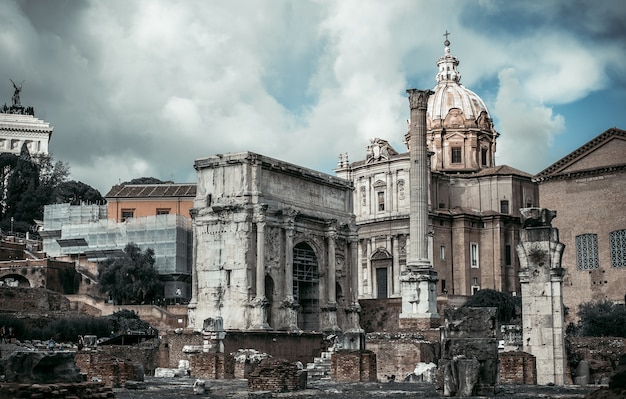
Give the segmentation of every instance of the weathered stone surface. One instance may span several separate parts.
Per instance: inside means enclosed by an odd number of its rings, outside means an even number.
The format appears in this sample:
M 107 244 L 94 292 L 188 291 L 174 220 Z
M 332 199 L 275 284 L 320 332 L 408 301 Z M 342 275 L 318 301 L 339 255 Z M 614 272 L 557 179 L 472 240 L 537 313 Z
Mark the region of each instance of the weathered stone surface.
M 283 360 L 268 358 L 261 361 L 257 367 L 248 378 L 248 386 L 253 391 L 287 392 L 301 390 L 306 388 L 307 377 L 306 370 L 299 369 L 297 365 Z
M 445 320 L 441 343 L 442 347 L 442 355 L 439 362 L 438 381 L 438 388 L 446 396 L 464 396 L 492 394 L 497 381 L 498 365 L 498 355 L 496 333 L 497 308 L 475 308 L 468 307 L 445 311 Z
M 492 338 L 496 336 L 497 308 L 481 308 L 462 307 L 455 309 L 445 309 L 445 336 L 451 338 Z
M 520 263 L 520 270 L 519 274 L 522 292 L 523 349 L 537 358 L 537 383 L 542 384 L 553 383 L 559 385 L 565 384 L 565 362 L 563 304 L 562 289 L 564 270 L 561 266 L 562 255 L 565 247 L 559 240 L 559 230 L 551 227 L 550 222 L 557 212 L 539 208 L 523 208 L 520 212 L 529 216 L 528 222 L 524 222 L 524 228 L 520 233 L 520 244 L 516 247 Z
M 83 380 L 80 371 L 74 360 L 74 353 L 67 351 L 52 352 L 34 351 L 15 351 L 8 359 L 6 363 L 6 382 L 36 383 L 41 383 L 46 384 L 60 382 L 79 382 Z

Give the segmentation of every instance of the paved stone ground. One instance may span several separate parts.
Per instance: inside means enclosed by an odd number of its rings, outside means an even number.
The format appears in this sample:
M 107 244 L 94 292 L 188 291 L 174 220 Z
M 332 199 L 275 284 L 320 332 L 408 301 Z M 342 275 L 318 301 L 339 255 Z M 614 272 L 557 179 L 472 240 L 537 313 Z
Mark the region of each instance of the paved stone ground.
M 327 399 L 334 398 L 349 399 L 384 398 L 423 398 L 427 399 L 442 398 L 437 393 L 433 384 L 423 383 L 337 383 L 326 381 L 317 381 L 309 382 L 306 390 L 289 393 L 262 394 L 248 391 L 246 380 L 206 380 L 208 391 L 205 395 L 195 395 L 192 390 L 195 379 L 187 378 L 161 378 L 147 377 L 143 385 L 144 389 L 132 389 L 118 388 L 114 389 L 117 399 L 201 399 L 208 398 L 215 399 L 238 398 L 263 399 L 274 398 L 288 398 Z M 507 385 L 499 388 L 494 398 L 531 399 L 582 399 L 599 387 L 591 387 L 567 386 L 563 387 L 545 386 Z

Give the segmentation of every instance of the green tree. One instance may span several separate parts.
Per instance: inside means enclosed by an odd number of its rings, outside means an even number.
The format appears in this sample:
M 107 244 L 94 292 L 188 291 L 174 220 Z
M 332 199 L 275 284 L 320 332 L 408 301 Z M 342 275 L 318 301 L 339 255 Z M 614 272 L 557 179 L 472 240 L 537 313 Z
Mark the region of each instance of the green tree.
M 123 185 L 136 184 L 163 184 L 167 183 L 159 179 L 152 177 L 141 177 L 139 178 L 135 178 L 127 182 L 125 182 L 121 183 L 122 187 Z
M 34 219 L 41 219 L 43 215 L 43 204 L 40 204 L 43 192 L 39 188 L 39 169 L 37 165 L 31 158 L 26 145 L 23 144 L 19 158 L 9 174 L 6 189 L 6 205 L 5 212 L 3 216 L 3 228 L 6 229 L 11 225 L 17 231 L 28 231 L 29 227 L 34 223 Z
M 462 307 L 496 307 L 498 310 L 498 319 L 501 323 L 506 324 L 510 323 L 514 319 L 515 319 L 518 313 L 516 309 L 521 307 L 521 298 L 511 296 L 510 294 L 490 289 L 481 289 L 469 299 Z
M 100 288 L 101 292 L 110 294 L 116 304 L 142 304 L 162 296 L 163 285 L 155 268 L 154 252 L 150 247 L 143 252 L 135 243 L 130 243 L 125 246 L 123 256 L 110 258 L 99 263 L 98 267 Z
M 603 336 L 626 337 L 626 307 L 623 305 L 617 305 L 610 301 L 606 300 L 588 302 L 579 305 L 578 316 L 579 316 L 578 331 L 580 335 L 587 336 Z
M 70 180 L 62 182 L 54 187 L 52 196 L 51 203 L 69 203 L 73 205 L 79 205 L 83 202 L 90 203 L 104 203 L 105 200 L 99 191 L 88 185 L 79 181 Z
M 56 187 L 64 182 L 69 174 L 69 167 L 61 161 L 54 162 L 50 154 L 31 157 L 27 145 L 23 144 L 19 157 L 9 153 L 0 153 L 0 205 L 0 228 L 7 230 L 11 229 L 18 232 L 26 232 L 32 229 L 36 220 L 43 220 L 44 206 L 54 202 L 52 197 Z

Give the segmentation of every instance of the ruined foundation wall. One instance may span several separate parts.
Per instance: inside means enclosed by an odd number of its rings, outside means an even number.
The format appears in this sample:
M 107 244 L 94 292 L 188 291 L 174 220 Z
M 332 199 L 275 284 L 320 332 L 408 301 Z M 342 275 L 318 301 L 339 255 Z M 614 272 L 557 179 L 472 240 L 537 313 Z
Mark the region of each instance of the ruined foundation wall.
M 333 381 L 342 382 L 362 382 L 377 381 L 377 369 L 376 354 L 370 350 L 362 351 L 348 351 L 340 350 L 332 354 L 331 367 L 331 377 Z
M 377 379 L 380 381 L 386 381 L 388 377 L 394 375 L 396 380 L 401 380 L 413 372 L 418 363 L 437 363 L 439 357 L 440 347 L 438 342 L 426 341 L 423 336 L 416 334 L 394 334 L 378 333 L 376 334 L 367 334 L 366 345 L 367 349 L 376 354 L 377 372 Z
M 528 353 L 519 351 L 512 351 L 510 352 L 504 352 L 499 354 L 499 367 L 500 383 L 507 384 L 527 384 L 536 385 L 537 381 L 536 358 L 532 355 Z

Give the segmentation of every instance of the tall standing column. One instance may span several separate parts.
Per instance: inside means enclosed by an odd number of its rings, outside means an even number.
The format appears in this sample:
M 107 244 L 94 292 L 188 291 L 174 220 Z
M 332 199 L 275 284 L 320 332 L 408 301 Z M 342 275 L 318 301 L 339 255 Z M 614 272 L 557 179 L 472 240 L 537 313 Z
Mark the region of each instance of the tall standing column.
M 300 331 L 297 325 L 297 311 L 298 305 L 293 295 L 293 242 L 294 236 L 295 212 L 285 212 L 287 217 L 284 223 L 285 241 L 284 283 L 284 297 L 281 306 L 281 314 L 280 329 L 290 331 Z
M 336 243 L 337 233 L 334 224 L 331 224 L 328 228 L 327 235 L 327 248 L 328 252 L 327 263 L 328 261 L 326 282 L 327 287 L 326 291 L 327 297 L 325 299 L 326 304 L 322 307 L 322 311 L 324 314 L 324 323 L 323 330 L 327 332 L 337 332 L 341 330 L 338 325 L 337 314 L 336 289 Z
M 260 216 L 257 221 L 256 226 L 256 296 L 252 302 L 252 306 L 253 310 L 252 315 L 253 316 L 251 329 L 260 329 L 265 330 L 270 328 L 267 318 L 267 307 L 269 304 L 265 295 L 265 227 L 266 223 L 264 217 Z
M 428 176 L 429 172 L 426 138 L 426 115 L 428 100 L 433 91 L 427 90 L 408 89 L 411 118 L 408 137 L 411 166 L 409 170 L 410 216 L 409 254 L 407 262 L 407 270 L 401 277 L 402 309 L 400 316 L 400 327 L 427 328 L 438 326 L 439 322 L 439 316 L 436 306 L 436 290 L 437 274 L 433 269 L 428 256 L 428 219 L 429 215 L 428 202 L 429 189 L 428 184 Z
M 358 279 L 357 275 L 359 266 L 358 263 L 358 236 L 356 231 L 351 231 L 348 240 L 348 275 L 350 283 L 349 296 L 350 304 L 346 309 L 347 325 L 343 332 L 339 337 L 343 349 L 354 350 L 365 350 L 365 334 L 359 323 L 359 315 L 361 308 L 358 299 Z

